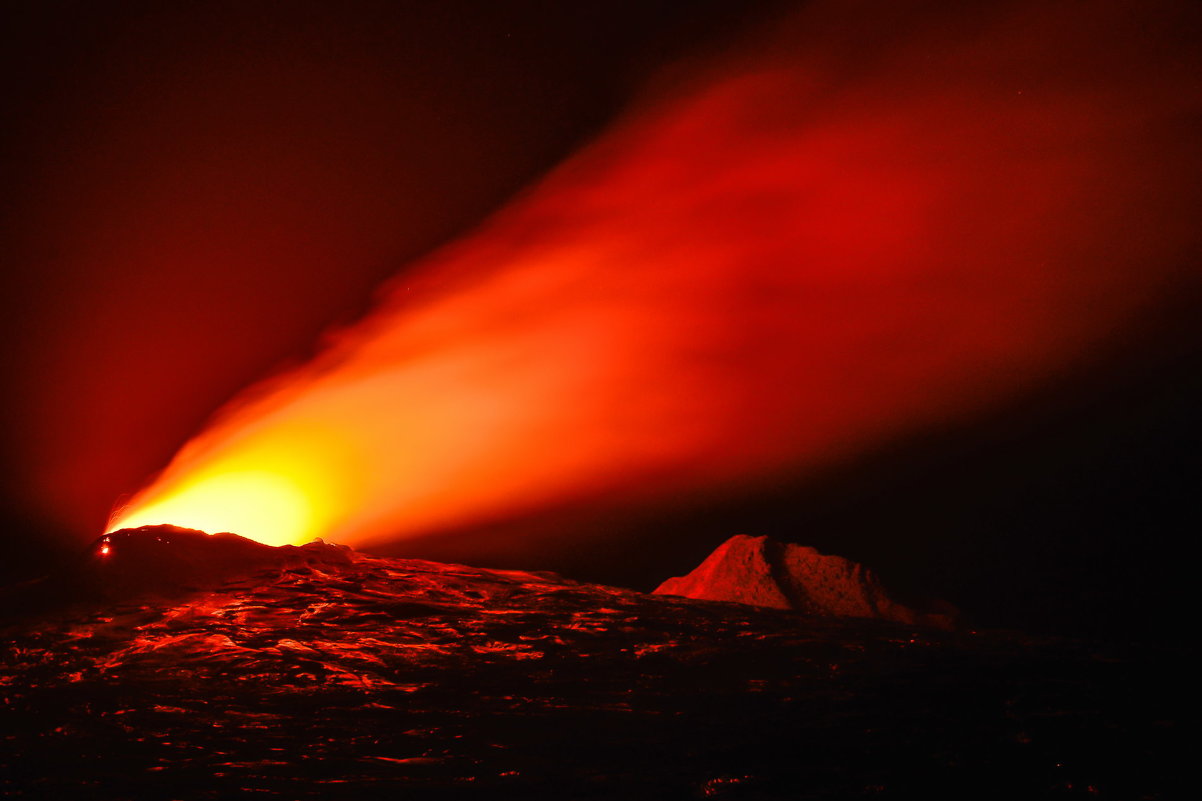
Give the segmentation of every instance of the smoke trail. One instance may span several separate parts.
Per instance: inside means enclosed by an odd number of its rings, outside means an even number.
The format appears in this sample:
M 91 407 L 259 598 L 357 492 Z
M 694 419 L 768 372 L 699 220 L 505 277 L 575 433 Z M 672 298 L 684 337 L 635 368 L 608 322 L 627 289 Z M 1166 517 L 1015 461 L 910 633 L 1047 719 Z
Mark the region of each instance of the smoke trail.
M 689 80 L 666 80 L 602 137 L 477 231 L 387 286 L 377 312 L 334 337 L 314 363 L 251 390 L 186 446 L 162 474 L 111 522 L 113 527 L 161 522 L 242 533 L 270 543 L 321 535 L 354 545 L 460 527 L 602 492 L 617 506 L 754 484 L 782 470 L 813 469 L 920 428 L 969 417 L 1019 396 L 1118 335 L 1126 323 L 1195 276 L 1182 266 L 1196 256 L 1200 166 L 1197 15 L 1184 4 L 864 4 L 829 2 L 810 5 L 734 55 L 694 67 Z

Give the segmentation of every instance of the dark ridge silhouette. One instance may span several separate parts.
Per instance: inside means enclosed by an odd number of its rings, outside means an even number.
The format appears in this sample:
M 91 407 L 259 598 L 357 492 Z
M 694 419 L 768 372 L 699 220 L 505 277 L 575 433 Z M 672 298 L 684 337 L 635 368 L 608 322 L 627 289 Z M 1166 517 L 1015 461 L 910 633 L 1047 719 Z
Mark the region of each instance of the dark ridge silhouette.
M 66 611 L 78 605 L 154 596 L 173 598 L 265 571 L 292 569 L 309 566 L 333 566 L 349 564 L 351 549 L 317 540 L 303 546 L 271 547 L 230 532 L 210 533 L 169 525 L 155 525 L 116 531 L 96 539 L 87 548 L 49 575 L 0 590 L 0 623 Z

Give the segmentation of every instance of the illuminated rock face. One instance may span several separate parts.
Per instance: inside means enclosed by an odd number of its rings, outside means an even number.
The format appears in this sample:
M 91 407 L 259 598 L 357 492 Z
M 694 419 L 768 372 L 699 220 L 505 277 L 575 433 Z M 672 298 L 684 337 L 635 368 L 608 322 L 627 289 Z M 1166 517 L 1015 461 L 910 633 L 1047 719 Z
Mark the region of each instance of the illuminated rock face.
M 874 573 L 861 565 L 839 556 L 820 554 L 815 548 L 774 541 L 764 536 L 737 535 L 724 542 L 700 565 L 686 576 L 669 578 L 653 592 L 704 600 L 726 601 L 771 608 L 793 610 L 816 616 L 872 618 L 947 628 L 954 627 L 954 612 L 949 608 L 938 613 L 922 613 L 898 603 L 889 596 Z

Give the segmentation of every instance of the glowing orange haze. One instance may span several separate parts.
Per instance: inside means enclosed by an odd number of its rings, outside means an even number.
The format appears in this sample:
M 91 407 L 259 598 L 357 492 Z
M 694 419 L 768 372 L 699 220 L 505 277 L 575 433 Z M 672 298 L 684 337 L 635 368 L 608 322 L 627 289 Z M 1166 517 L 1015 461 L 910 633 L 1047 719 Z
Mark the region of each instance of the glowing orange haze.
M 1027 392 L 1108 342 L 1173 288 L 1195 280 L 1180 267 L 1197 254 L 1200 156 L 1192 121 L 1199 119 L 1198 54 L 1186 20 L 1147 2 L 1111 8 L 1038 2 L 981 12 L 978 4 L 946 4 L 940 16 L 899 10 L 899 4 L 816 3 L 740 56 L 697 67 L 688 85 L 653 93 L 611 131 L 478 231 L 387 286 L 378 311 L 332 340 L 313 363 L 249 391 L 184 448 L 158 478 L 112 519 L 110 529 L 158 522 L 237 532 L 269 543 L 300 542 L 318 535 L 357 545 L 452 529 L 602 492 L 617 507 L 753 485 L 783 470 L 811 470 L 924 427 L 967 418 Z

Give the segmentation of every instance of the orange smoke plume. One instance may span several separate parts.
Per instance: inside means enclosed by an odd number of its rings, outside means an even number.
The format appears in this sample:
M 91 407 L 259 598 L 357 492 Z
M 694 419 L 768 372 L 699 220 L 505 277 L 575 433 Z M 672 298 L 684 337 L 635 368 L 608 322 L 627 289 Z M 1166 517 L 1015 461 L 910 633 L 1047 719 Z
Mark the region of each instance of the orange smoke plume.
M 1122 328 L 1195 277 L 1183 266 L 1197 253 L 1200 174 L 1197 22 L 1187 7 L 1144 3 L 867 4 L 815 3 L 739 53 L 694 67 L 689 80 L 665 80 L 608 132 L 475 233 L 405 273 L 385 290 L 377 311 L 334 337 L 313 363 L 254 388 L 231 405 L 111 521 L 110 529 L 156 523 L 235 532 L 275 545 L 322 536 L 357 546 L 459 528 L 601 493 L 617 508 L 750 487 L 784 471 L 811 471 L 922 428 L 965 419 L 1023 395 L 1121 334 Z

